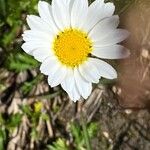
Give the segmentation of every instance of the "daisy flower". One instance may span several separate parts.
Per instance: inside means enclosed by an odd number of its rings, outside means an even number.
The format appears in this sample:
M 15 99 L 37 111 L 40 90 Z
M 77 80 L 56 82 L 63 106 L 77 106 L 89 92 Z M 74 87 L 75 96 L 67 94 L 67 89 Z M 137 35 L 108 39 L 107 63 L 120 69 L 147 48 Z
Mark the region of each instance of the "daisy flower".
M 114 14 L 115 6 L 111 3 L 104 3 L 104 0 L 95 0 L 89 7 L 88 0 L 53 0 L 51 5 L 43 1 L 39 1 L 38 6 L 39 16 L 31 15 L 27 16 L 27 22 L 30 28 L 30 30 L 25 31 L 23 35 L 23 40 L 26 42 L 22 45 L 22 49 L 27 53 L 31 55 L 36 59 L 42 63 L 40 69 L 42 73 L 48 76 L 48 82 L 51 87 L 61 85 L 63 89 L 67 92 L 69 96 L 73 101 L 78 101 L 81 97 L 87 99 L 90 94 L 92 90 L 92 83 L 98 83 L 100 78 L 103 77 L 109 79 L 113 79 L 117 78 L 117 73 L 113 67 L 101 59 L 118 59 L 127 57 L 129 55 L 129 51 L 118 43 L 126 39 L 129 34 L 126 30 L 121 29 L 117 29 L 119 22 L 119 17 L 116 15 L 112 15 Z

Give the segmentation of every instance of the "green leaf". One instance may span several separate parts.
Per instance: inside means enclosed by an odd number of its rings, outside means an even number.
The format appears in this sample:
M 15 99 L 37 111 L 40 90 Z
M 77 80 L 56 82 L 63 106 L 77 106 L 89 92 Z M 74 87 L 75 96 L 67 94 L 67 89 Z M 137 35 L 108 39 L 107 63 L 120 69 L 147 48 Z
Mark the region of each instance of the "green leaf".
M 29 105 L 22 105 L 21 108 L 23 112 L 24 113 L 29 117 L 31 117 L 33 112 L 32 111 L 32 110 Z
M 6 16 L 6 0 L 0 0 L 0 11 L 1 9 L 0 13 L 2 16 Z
M 92 123 L 94 122 L 90 123 L 88 127 L 87 128 L 88 133 L 90 138 L 91 138 L 95 137 L 99 128 L 98 123 Z
M 1 126 L 5 124 L 5 121 L 3 117 L 2 118 L 2 114 L 0 114 L 0 124 Z
M 43 78 L 43 76 L 39 75 L 37 76 L 32 80 L 27 82 L 25 82 L 21 87 L 21 91 L 24 92 L 22 93 L 26 95 L 27 94 L 33 89 L 33 87 L 37 85 Z
M 19 125 L 20 125 L 22 118 L 22 114 L 18 113 L 16 114 L 14 114 L 10 115 L 8 120 L 6 121 L 6 125 L 8 130 L 11 129 L 12 129 L 18 126 Z
M 48 114 L 42 113 L 41 116 L 43 120 L 48 121 L 50 119 Z
M 83 148 L 88 145 L 86 145 L 85 136 L 88 136 L 85 134 L 85 130 L 78 125 L 78 124 L 74 122 L 70 124 L 71 134 L 73 135 L 76 148 L 78 150 L 85 149 Z M 97 132 L 99 128 L 97 123 L 90 123 L 87 127 L 86 125 L 86 129 L 89 137 L 91 139 L 96 136 Z
M 74 138 L 75 138 L 75 142 L 78 146 L 78 148 L 81 144 L 82 146 L 83 137 L 81 131 L 80 126 L 79 126 L 75 123 L 71 123 L 70 129 L 71 127 L 71 132 Z
M 0 128 L 0 150 L 5 150 L 5 143 L 7 138 L 6 131 L 4 128 Z
M 38 140 L 39 138 L 39 134 L 35 128 L 33 127 L 30 135 L 34 140 Z
M 18 73 L 22 71 L 27 71 L 25 70 L 32 69 L 38 67 L 38 62 L 30 56 L 24 53 L 19 53 L 15 54 L 11 54 L 9 55 L 7 60 L 6 65 L 8 69 L 14 71 Z
M 81 126 L 74 122 L 70 124 L 72 125 L 70 127 L 71 131 L 72 136 L 73 135 L 76 148 L 78 150 L 85 149 L 83 147 L 85 143 L 84 138 L 83 131 L 81 127 L 79 127 Z
M 48 150 L 69 150 L 68 146 L 67 145 L 65 140 L 61 138 L 60 138 L 55 142 L 53 142 L 53 145 L 49 145 L 47 146 Z

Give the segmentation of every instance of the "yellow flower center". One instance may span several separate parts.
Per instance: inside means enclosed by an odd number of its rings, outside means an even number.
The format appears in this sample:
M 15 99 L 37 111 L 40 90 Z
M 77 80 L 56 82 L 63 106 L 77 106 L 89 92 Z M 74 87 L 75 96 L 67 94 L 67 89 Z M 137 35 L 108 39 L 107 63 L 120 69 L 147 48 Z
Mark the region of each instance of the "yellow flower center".
M 81 64 L 88 59 L 88 57 L 92 50 L 92 43 L 90 39 L 89 39 L 87 34 L 86 33 L 76 29 L 67 29 L 62 32 L 61 32 L 56 36 L 54 40 L 53 47 L 54 52 L 58 59 L 62 64 L 73 68 Z

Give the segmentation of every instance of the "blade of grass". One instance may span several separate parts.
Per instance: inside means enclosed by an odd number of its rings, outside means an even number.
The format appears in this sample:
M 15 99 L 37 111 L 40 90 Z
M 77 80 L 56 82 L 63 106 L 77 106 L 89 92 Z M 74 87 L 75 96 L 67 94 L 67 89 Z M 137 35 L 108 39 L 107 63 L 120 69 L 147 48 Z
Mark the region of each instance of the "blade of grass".
M 87 150 L 92 150 L 89 136 L 86 123 L 85 122 L 84 115 L 82 111 L 81 118 L 81 122 L 83 131 L 84 139 L 86 144 Z
M 37 95 L 29 97 L 27 98 L 31 98 L 44 99 L 51 99 L 57 96 L 61 93 L 61 90 L 52 94 L 42 95 Z

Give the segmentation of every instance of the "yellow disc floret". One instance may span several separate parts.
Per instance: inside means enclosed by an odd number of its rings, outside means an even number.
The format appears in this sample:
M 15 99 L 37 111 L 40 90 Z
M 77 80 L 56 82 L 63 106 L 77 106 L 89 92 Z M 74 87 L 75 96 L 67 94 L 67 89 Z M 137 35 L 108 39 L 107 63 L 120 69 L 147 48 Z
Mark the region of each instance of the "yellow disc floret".
M 78 66 L 88 59 L 88 55 L 91 53 L 92 49 L 92 43 L 90 39 L 88 37 L 86 33 L 76 29 L 67 29 L 62 32 L 61 32 L 56 36 L 54 40 L 53 47 L 54 52 L 58 59 L 62 64 L 67 66 L 70 67 L 74 68 L 74 67 Z

